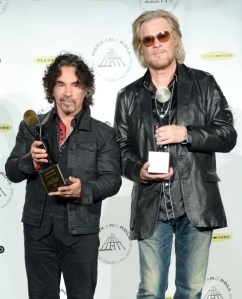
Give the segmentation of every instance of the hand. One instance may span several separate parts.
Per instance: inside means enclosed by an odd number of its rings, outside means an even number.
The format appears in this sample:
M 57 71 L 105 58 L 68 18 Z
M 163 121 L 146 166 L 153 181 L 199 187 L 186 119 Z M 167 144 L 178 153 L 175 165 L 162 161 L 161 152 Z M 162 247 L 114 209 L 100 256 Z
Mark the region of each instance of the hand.
M 174 172 L 172 167 L 170 168 L 168 173 L 162 174 L 152 174 L 148 173 L 148 168 L 150 165 L 147 161 L 143 166 L 140 172 L 140 178 L 144 181 L 156 181 L 169 180 L 173 174 Z
M 175 125 L 168 125 L 166 126 L 162 126 L 156 129 L 155 133 L 155 137 L 157 145 L 165 145 L 175 143 L 180 143 L 187 139 L 187 130 L 185 126 Z
M 33 160 L 34 167 L 36 167 L 40 166 L 41 163 L 47 163 L 49 162 L 47 158 L 48 156 L 46 150 L 41 147 L 42 143 L 42 141 L 34 141 L 32 145 L 31 146 L 30 153 Z
M 74 178 L 76 177 L 69 176 L 68 179 L 68 185 L 63 186 L 59 187 L 57 191 L 52 192 L 47 195 L 52 196 L 54 196 L 67 198 L 72 199 L 78 199 L 80 198 L 81 190 L 81 182 L 79 178 Z

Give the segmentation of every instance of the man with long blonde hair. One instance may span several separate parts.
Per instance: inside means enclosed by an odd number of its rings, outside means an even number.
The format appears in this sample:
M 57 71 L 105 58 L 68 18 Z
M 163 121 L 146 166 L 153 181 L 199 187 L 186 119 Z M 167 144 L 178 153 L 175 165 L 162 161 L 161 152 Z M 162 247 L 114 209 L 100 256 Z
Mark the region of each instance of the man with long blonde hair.
M 164 299 L 168 284 L 168 276 L 173 240 L 175 235 L 176 273 L 175 283 L 176 287 L 174 299 L 201 299 L 208 263 L 209 251 L 213 229 L 225 227 L 227 223 L 218 185 L 219 179 L 216 172 L 215 152 L 229 152 L 235 146 L 237 134 L 233 126 L 233 117 L 222 91 L 212 75 L 202 71 L 190 68 L 183 64 L 185 57 L 182 41 L 182 36 L 177 18 L 172 13 L 162 10 L 144 12 L 133 22 L 133 47 L 141 65 L 147 69 L 144 76 L 122 89 L 117 98 L 114 126 L 119 136 L 121 155 L 122 175 L 133 182 L 130 228 L 130 238 L 138 240 L 140 260 L 140 282 L 137 299 Z M 167 153 L 169 157 L 169 166 L 165 171 L 153 170 L 166 164 Z M 152 166 L 150 155 L 154 152 L 160 155 Z

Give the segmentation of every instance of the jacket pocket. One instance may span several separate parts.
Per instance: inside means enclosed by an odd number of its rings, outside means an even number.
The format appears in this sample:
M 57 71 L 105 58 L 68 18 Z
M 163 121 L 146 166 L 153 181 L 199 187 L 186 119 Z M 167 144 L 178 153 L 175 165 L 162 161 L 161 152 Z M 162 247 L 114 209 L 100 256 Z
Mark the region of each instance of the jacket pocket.
M 207 173 L 202 173 L 202 175 L 206 183 L 207 182 L 216 183 L 220 181 L 220 179 L 215 172 L 205 172 Z
M 97 144 L 94 142 L 89 142 L 87 143 L 81 143 L 77 144 L 77 148 L 84 151 L 93 152 L 98 150 Z
M 209 199 L 210 205 L 210 210 L 215 211 L 218 207 L 218 206 L 221 202 L 221 198 L 219 190 L 218 183 L 220 180 L 220 179 L 215 172 L 209 172 L 205 173 L 202 173 L 202 175 L 204 179 L 205 184 L 205 189 L 210 200 Z
M 71 165 L 75 167 L 75 165 L 77 166 L 84 171 L 91 172 L 95 172 L 97 168 L 98 150 L 99 150 L 97 144 L 94 142 L 90 142 L 86 143 L 80 143 L 76 145 L 76 153 L 71 157 L 74 159 L 70 165 L 71 167 Z

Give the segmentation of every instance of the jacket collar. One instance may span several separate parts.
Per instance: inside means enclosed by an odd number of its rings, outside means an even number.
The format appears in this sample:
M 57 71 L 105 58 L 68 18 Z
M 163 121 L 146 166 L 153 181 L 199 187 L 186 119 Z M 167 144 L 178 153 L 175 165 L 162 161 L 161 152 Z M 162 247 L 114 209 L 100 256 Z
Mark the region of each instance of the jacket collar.
M 190 77 L 191 69 L 186 66 L 183 64 L 178 64 L 177 67 L 178 78 L 177 85 L 176 104 L 177 102 L 177 124 L 180 125 L 187 125 L 188 117 L 188 112 L 190 97 L 191 99 L 192 82 Z
M 57 153 L 57 152 L 53 150 L 53 145 L 54 145 L 56 141 L 56 137 L 54 135 L 54 118 L 55 114 L 57 116 L 56 112 L 56 108 L 54 107 L 47 113 L 43 115 L 40 115 L 40 121 L 42 128 L 42 140 L 45 144 L 47 147 L 47 151 L 51 158 L 52 162 L 56 162 L 58 160 Z M 77 122 L 76 129 L 79 130 L 90 131 L 91 129 L 91 125 L 90 108 L 88 107 L 84 109 L 83 109 L 81 113 L 77 117 Z
M 192 84 L 190 76 L 191 72 L 190 68 L 183 64 L 177 64 L 177 81 L 176 98 L 177 120 L 177 125 L 187 125 L 187 120 L 189 103 L 191 96 Z M 155 93 L 155 87 L 153 87 L 149 70 L 147 71 L 140 81 L 140 85 L 138 89 L 139 91 L 137 94 L 137 101 L 140 105 L 142 114 L 143 114 L 144 120 L 146 124 L 149 128 L 153 125 L 150 115 L 152 115 L 152 106 L 149 100 L 150 96 L 149 92 L 151 93 Z
M 90 131 L 91 129 L 91 112 L 89 107 L 87 107 L 83 109 L 77 119 L 78 123 L 77 128 L 80 130 Z M 54 107 L 48 112 L 41 117 L 41 125 L 44 131 L 49 131 L 48 129 L 50 125 L 53 120 L 53 117 L 56 112 L 56 108 Z
M 91 129 L 91 111 L 89 107 L 87 107 L 82 110 L 82 114 L 79 121 L 78 129 L 81 130 L 87 131 L 91 131 L 92 127 Z
M 143 123 L 150 143 L 152 144 L 153 148 L 155 148 L 154 129 L 152 114 L 152 102 L 151 104 L 152 97 L 155 93 L 155 88 L 156 87 L 152 86 L 151 78 L 149 70 L 147 70 L 147 71 L 144 76 L 143 76 L 139 82 L 136 94 L 136 99 L 137 103 L 140 108 L 140 114 L 142 115 L 143 119 Z
M 192 87 L 190 76 L 191 71 L 188 67 L 183 64 L 177 64 L 177 81 L 176 98 L 177 120 L 177 125 L 187 125 L 188 110 Z M 151 87 L 145 88 L 146 84 L 151 81 L 150 73 L 148 69 L 144 76 L 138 80 L 138 84 L 137 89 L 135 95 L 137 103 L 140 108 L 140 112 L 143 118 L 143 122 L 147 132 L 149 138 L 151 143 L 155 146 L 153 122 L 152 116 L 152 106 L 150 101 L 151 97 L 150 93 L 155 94 L 155 87 L 152 87 L 152 84 L 147 84 Z

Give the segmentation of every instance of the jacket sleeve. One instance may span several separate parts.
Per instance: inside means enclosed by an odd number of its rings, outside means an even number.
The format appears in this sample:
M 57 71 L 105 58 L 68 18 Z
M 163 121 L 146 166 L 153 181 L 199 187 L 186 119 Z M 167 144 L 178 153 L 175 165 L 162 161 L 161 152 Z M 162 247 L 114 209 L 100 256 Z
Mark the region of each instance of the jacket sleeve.
M 192 140 L 191 146 L 189 147 L 189 151 L 208 152 L 228 152 L 232 150 L 236 144 L 237 134 L 234 128 L 233 123 L 233 116 L 232 112 L 222 91 L 212 75 L 209 75 L 207 85 L 203 86 L 204 88 L 204 96 L 205 124 L 193 126 L 189 124 Z
M 34 139 L 28 131 L 23 121 L 20 124 L 18 133 L 16 138 L 16 142 L 14 147 L 9 157 L 6 162 L 5 167 L 7 177 L 13 182 L 16 183 L 20 182 L 31 177 L 35 177 L 36 175 L 31 155 L 30 154 L 30 149 L 32 142 L 33 144 Z
M 135 155 L 133 150 L 129 132 L 129 121 L 128 117 L 129 113 L 130 97 L 131 93 L 128 98 L 124 90 L 119 92 L 116 100 L 116 104 L 114 122 L 114 128 L 117 132 L 120 149 L 121 155 L 121 159 L 122 175 L 126 178 L 134 182 L 138 183 L 142 183 L 142 180 L 140 178 L 140 171 L 145 161 L 141 160 L 137 155 Z M 133 95 L 131 98 L 135 96 Z

